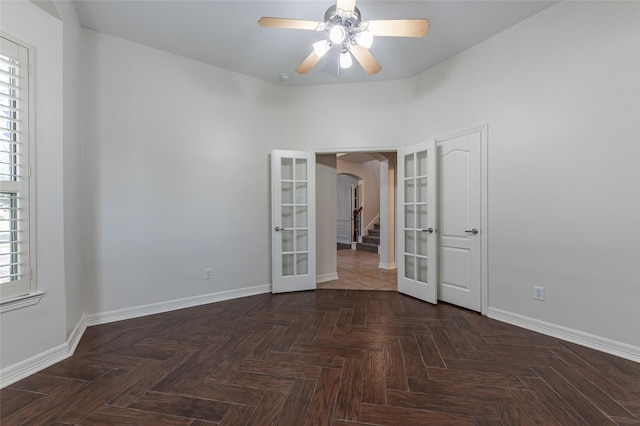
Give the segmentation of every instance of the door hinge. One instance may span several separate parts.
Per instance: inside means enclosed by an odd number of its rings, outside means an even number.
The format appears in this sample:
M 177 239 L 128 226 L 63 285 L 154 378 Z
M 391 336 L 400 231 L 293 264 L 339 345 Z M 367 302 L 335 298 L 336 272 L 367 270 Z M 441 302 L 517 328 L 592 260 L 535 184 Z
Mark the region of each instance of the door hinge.
M 27 73 L 28 75 L 31 74 L 31 61 L 28 61 L 27 64 Z
M 33 269 L 31 268 L 29 268 L 29 281 L 32 281 L 33 277 Z

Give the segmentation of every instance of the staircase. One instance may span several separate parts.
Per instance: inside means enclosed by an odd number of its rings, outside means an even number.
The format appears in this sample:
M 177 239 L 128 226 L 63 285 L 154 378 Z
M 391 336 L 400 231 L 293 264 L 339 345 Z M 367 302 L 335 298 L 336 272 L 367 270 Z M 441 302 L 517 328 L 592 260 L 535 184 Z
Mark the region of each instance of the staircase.
M 370 229 L 367 235 L 362 237 L 363 241 L 356 244 L 356 248 L 357 250 L 373 252 L 378 254 L 378 247 L 380 243 L 380 223 L 374 224 L 374 229 Z

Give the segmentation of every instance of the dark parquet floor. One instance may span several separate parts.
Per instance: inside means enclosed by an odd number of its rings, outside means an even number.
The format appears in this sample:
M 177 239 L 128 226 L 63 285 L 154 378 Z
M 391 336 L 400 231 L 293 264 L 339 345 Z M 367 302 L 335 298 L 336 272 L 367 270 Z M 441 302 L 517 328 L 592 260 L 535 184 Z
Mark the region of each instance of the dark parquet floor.
M 1 390 L 1 425 L 332 425 L 336 426 L 377 425 L 614 425 L 640 424 L 640 364 L 502 323 L 446 304 L 432 306 L 395 292 L 326 289 L 292 294 L 260 295 L 87 328 L 74 356 Z

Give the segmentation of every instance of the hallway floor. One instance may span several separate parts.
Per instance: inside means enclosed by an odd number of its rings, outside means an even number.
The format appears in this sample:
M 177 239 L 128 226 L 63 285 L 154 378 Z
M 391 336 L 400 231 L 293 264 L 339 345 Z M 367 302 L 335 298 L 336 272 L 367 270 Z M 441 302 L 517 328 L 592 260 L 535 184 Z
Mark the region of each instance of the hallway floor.
M 387 270 L 378 268 L 379 260 L 379 255 L 375 253 L 357 250 L 337 250 L 337 271 L 339 279 L 318 284 L 317 289 L 336 289 L 397 291 L 397 269 Z

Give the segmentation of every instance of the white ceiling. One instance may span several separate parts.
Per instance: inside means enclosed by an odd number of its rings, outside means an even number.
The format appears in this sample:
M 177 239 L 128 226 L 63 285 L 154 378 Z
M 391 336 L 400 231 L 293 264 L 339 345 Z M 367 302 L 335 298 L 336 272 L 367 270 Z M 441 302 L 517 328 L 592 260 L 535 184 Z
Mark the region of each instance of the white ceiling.
M 263 16 L 280 17 L 322 21 L 325 11 L 335 2 L 308 0 L 287 1 L 149 0 L 74 0 L 82 26 L 91 29 L 277 84 L 281 74 L 286 73 L 292 77 L 286 85 L 294 86 L 404 79 L 411 77 L 439 63 L 473 45 L 552 5 L 556 1 L 452 1 L 401 1 L 361 0 L 357 2 L 363 20 L 386 19 L 429 18 L 431 29 L 425 38 L 376 37 L 370 50 L 383 67 L 376 76 L 368 76 L 357 63 L 338 76 L 337 52 L 330 51 L 308 75 L 297 75 L 294 70 L 312 50 L 312 43 L 324 38 L 322 32 L 299 30 L 264 28 L 258 27 L 257 20 Z

